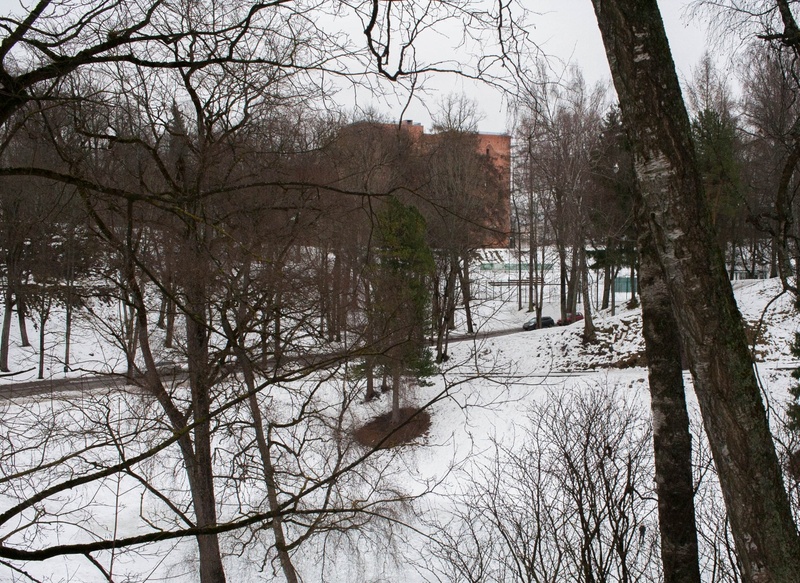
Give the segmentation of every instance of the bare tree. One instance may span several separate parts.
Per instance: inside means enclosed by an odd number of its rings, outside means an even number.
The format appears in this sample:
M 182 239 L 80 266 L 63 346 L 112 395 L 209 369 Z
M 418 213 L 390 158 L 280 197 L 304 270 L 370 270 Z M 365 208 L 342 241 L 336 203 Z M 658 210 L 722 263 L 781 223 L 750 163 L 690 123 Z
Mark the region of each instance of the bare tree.
M 532 407 L 522 443 L 495 443 L 495 455 L 487 463 L 467 472 L 461 482 L 467 484 L 458 497 L 460 504 L 451 517 L 438 528 L 432 550 L 451 580 L 487 583 L 505 581 L 525 583 L 567 580 L 632 582 L 657 580 L 658 566 L 655 556 L 653 507 L 649 494 L 651 475 L 648 420 L 610 386 L 589 388 L 549 394 L 547 399 Z
M 421 147 L 426 157 L 427 182 L 420 191 L 423 198 L 422 207 L 428 219 L 428 240 L 436 255 L 437 269 L 435 274 L 433 315 L 437 360 L 446 359 L 449 330 L 455 327 L 455 313 L 459 302 L 463 305 L 468 334 L 474 333 L 470 279 L 470 264 L 477 249 L 505 236 L 497 232 L 505 208 L 503 176 L 487 153 L 481 152 L 478 135 L 457 130 L 447 130 L 431 136 Z
M 698 1 L 694 3 L 695 13 L 712 17 L 720 42 L 727 43 L 732 39 L 747 47 L 750 54 L 744 56 L 752 65 L 743 69 L 745 92 L 745 125 L 752 134 L 751 151 L 756 157 L 753 174 L 750 178 L 759 199 L 750 202 L 753 221 L 759 229 L 770 234 L 773 244 L 774 263 L 773 269 L 781 278 L 786 289 L 797 295 L 797 287 L 792 262 L 797 253 L 797 177 L 800 148 L 797 107 L 798 84 L 797 58 L 800 53 L 800 44 L 795 5 L 785 0 L 756 0 L 746 3 Z M 768 172 L 758 172 L 764 168 L 769 168 Z
M 562 86 L 546 78 L 542 80 L 542 95 L 536 95 L 526 115 L 529 119 L 525 123 L 530 172 L 535 172 L 537 188 L 552 201 L 546 217 L 550 221 L 559 255 L 561 286 L 561 319 L 566 322 L 568 314 L 575 314 L 578 297 L 588 292 L 588 269 L 583 250 L 588 242 L 588 206 L 586 202 L 591 182 L 591 155 L 600 136 L 601 113 L 604 107 L 604 91 L 599 87 L 592 91 L 587 88 L 579 71 L 573 70 L 570 79 Z M 591 298 L 587 294 L 583 299 L 585 316 L 584 335 L 588 342 L 595 336 L 591 310 Z

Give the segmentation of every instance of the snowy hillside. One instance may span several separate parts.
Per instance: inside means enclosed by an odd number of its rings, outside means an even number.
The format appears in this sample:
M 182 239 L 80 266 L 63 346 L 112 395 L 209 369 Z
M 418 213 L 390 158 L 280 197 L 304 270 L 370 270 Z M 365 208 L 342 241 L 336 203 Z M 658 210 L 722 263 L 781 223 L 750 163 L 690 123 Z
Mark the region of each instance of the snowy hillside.
M 359 518 L 319 531 L 292 550 L 292 558 L 303 581 L 423 582 L 465 580 L 467 572 L 477 581 L 515 581 L 514 566 L 536 539 L 543 553 L 527 560 L 546 571 L 556 563 L 547 553 L 569 553 L 570 543 L 580 534 L 566 487 L 575 479 L 601 482 L 631 522 L 623 533 L 628 565 L 645 580 L 658 580 L 656 521 L 650 469 L 647 383 L 642 354 L 640 310 L 618 306 L 617 315 L 597 314 L 598 342 L 585 347 L 581 341 L 582 323 L 522 333 L 521 324 L 530 317 L 511 301 L 483 303 L 481 330 L 510 330 L 508 335 L 452 343 L 446 368 L 429 386 L 412 388 L 406 404 L 417 406 L 430 403 L 431 429 L 417 442 L 369 457 L 368 481 L 351 480 L 351 490 L 336 491 Z M 115 581 L 196 581 L 196 547 L 192 538 L 137 547 L 118 553 L 100 552 L 94 558 L 107 572 L 80 556 L 0 566 L 0 581 L 27 580 L 89 582 L 106 580 L 110 568 Z M 800 324 L 777 280 L 736 282 L 735 294 L 754 341 L 754 349 L 776 427 L 793 365 L 788 346 Z M 91 519 L 81 530 L 53 523 L 36 530 L 36 538 L 16 539 L 17 545 L 36 547 L 90 539 L 93 532 L 142 532 L 139 517 L 149 513 L 141 507 L 151 499 L 126 475 L 111 492 L 107 481 L 90 496 Z M 733 568 L 721 551 L 729 542 L 707 452 L 695 426 L 699 509 L 705 569 L 721 574 Z M 284 581 L 265 532 L 253 533 L 253 545 L 240 533 L 222 535 L 228 581 Z M 75 408 L 99 407 L 99 401 L 89 395 L 63 400 L 58 394 L 3 402 L 6 431 L 14 420 L 34 424 L 39 416 L 70 416 Z M 87 335 L 74 345 L 74 361 L 85 369 L 100 370 L 105 363 L 122 363 L 118 356 L 102 339 Z M 348 432 L 391 407 L 390 394 L 368 403 L 357 401 L 343 413 L 341 429 Z M 584 455 L 599 455 L 590 476 L 573 476 L 561 462 L 585 439 Z M 11 358 L 16 369 L 29 369 L 37 359 L 33 349 L 16 350 Z M 130 396 L 107 402 L 146 415 L 148 404 Z M 619 568 L 607 541 L 600 536 L 594 548 L 605 556 L 608 569 Z M 178 470 L 150 468 L 160 484 L 178 479 Z M 64 376 L 58 366 L 59 342 L 52 340 L 51 377 Z M 11 507 L 25 492 L 3 490 L 0 508 Z M 605 533 L 615 514 L 598 515 L 598 532 Z M 336 390 L 318 384 L 333 409 Z M 321 473 L 326 463 L 321 445 L 314 457 Z M 32 373 L 2 379 L 5 384 L 31 379 Z M 529 515 L 538 499 L 547 518 Z M 636 484 L 634 489 L 616 490 L 622 478 Z M 568 578 L 571 567 L 567 558 L 558 577 Z M 330 446 L 331 435 L 308 436 Z M 522 532 L 520 523 L 539 526 L 531 532 Z M 156 423 L 142 431 L 156 436 Z M 286 527 L 297 535 L 303 528 L 290 524 Z M 74 439 L 66 423 L 64 440 Z M 223 498 L 221 512 L 234 501 Z M 353 452 L 360 447 L 344 437 Z M 242 491 L 229 490 L 229 496 L 242 496 Z M 35 491 L 45 484 L 28 484 Z M 544 312 L 556 314 L 551 304 Z

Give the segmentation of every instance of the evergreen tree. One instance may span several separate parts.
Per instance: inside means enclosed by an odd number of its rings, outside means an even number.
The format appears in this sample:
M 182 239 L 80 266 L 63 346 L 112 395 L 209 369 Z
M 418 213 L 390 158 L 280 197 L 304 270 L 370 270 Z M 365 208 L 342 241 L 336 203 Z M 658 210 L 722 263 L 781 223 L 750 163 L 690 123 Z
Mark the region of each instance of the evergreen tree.
M 607 309 L 613 296 L 615 279 L 621 268 L 635 267 L 637 250 L 635 242 L 636 238 L 633 217 L 633 197 L 635 182 L 631 152 L 626 136 L 618 106 L 613 106 L 603 118 L 600 138 L 592 157 L 592 176 L 593 190 L 588 200 L 590 207 L 588 216 L 591 224 L 591 234 L 597 248 L 586 252 L 592 262 L 591 269 L 604 269 L 603 295 L 601 309 Z
M 734 120 L 728 112 L 707 108 L 700 111 L 692 122 L 692 136 L 695 144 L 698 168 L 703 178 L 711 213 L 712 222 L 716 228 L 719 242 L 723 247 L 736 244 L 739 236 L 737 227 L 743 223 L 745 207 L 740 177 L 740 168 L 738 156 L 739 147 Z
M 416 208 L 406 205 L 393 197 L 388 200 L 387 207 L 378 214 L 377 227 L 379 244 L 374 285 L 375 298 L 373 315 L 376 319 L 383 348 L 384 367 L 391 371 L 393 393 L 393 421 L 399 421 L 400 377 L 405 374 L 413 374 L 418 377 L 431 375 L 431 355 L 424 342 L 430 323 L 430 288 L 428 280 L 435 268 L 433 256 L 426 242 L 426 227 L 425 220 Z

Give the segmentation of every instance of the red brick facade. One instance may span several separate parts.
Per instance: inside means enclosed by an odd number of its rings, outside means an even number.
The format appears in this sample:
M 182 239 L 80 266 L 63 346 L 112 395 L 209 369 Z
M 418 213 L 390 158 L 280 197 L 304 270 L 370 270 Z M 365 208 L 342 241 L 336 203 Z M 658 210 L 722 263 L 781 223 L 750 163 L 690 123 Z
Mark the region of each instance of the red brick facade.
M 499 175 L 500 192 L 488 194 L 492 199 L 486 200 L 487 210 L 486 216 L 492 223 L 484 225 L 487 229 L 482 247 L 505 247 L 509 245 L 511 227 L 510 212 L 511 148 L 511 137 L 507 134 L 476 133 L 478 152 L 482 155 L 486 155 Z M 429 140 L 435 140 L 438 134 L 426 134 L 422 125 L 411 120 L 404 120 L 400 125 L 401 130 L 408 132 L 412 137 L 413 141 L 424 143 Z

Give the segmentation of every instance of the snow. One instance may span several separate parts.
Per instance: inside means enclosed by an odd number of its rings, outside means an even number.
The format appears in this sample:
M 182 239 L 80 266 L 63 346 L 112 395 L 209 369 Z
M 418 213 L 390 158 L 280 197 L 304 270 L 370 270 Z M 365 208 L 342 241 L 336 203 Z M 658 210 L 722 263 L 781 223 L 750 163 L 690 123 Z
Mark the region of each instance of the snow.
M 581 339 L 583 323 L 523 333 L 520 327 L 531 315 L 519 310 L 512 287 L 502 298 L 483 301 L 476 310 L 481 332 L 510 331 L 504 335 L 471 339 L 450 344 L 450 360 L 430 387 L 413 387 L 405 399 L 415 406 L 430 402 L 431 431 L 416 443 L 371 457 L 361 480 L 354 478 L 339 491 L 353 507 L 392 491 L 417 499 L 399 505 L 381 504 L 373 509 L 393 519 L 374 521 L 358 531 L 330 532 L 313 537 L 294 551 L 293 558 L 304 581 L 401 581 L 413 583 L 443 579 L 429 539 L 434 530 L 429 521 L 449 516 L 471 491 L 470 479 L 491 465 L 498 451 L 522 446 L 531 426 L 530 411 L 561 395 L 601 388 L 614 391 L 615 398 L 649 416 L 646 369 L 639 366 L 643 350 L 640 310 L 626 308 L 621 294 L 616 314 L 595 313 L 599 342 L 585 347 Z M 167 430 L 156 407 L 134 391 L 114 391 L 79 395 L 68 393 L 0 402 L 5 431 L 12 427 L 26 438 L 15 436 L 14 443 L 48 441 L 40 450 L 15 452 L 20 468 L 33 460 L 56 461 L 65 451 L 86 448 L 75 468 L 90 473 L 97 464 L 108 463 L 109 447 L 96 447 L 93 424 L 113 423 L 127 439 L 120 446 L 128 457 L 157 441 Z M 140 515 L 163 525 L 170 524 L 169 510 L 129 475 L 119 475 L 46 501 L 47 509 L 58 518 L 35 531 L 33 547 L 89 540 L 91 534 L 127 536 L 149 530 Z M 800 322 L 778 280 L 747 280 L 734 283 L 734 291 L 754 344 L 758 370 L 774 420 L 783 410 L 792 367 L 797 365 L 788 349 Z M 183 583 L 198 581 L 196 548 L 192 538 L 149 545 L 130 553 L 96 553 L 95 560 L 113 570 L 117 581 L 168 581 Z M 55 331 L 64 328 L 57 315 L 53 317 L 47 345 L 47 378 L 72 377 L 90 371 L 122 371 L 123 355 L 87 324 L 76 331 L 71 355 L 74 371 L 63 373 L 63 342 Z M 269 538 L 262 532 L 248 545 L 239 534 L 222 535 L 228 581 L 284 580 L 276 563 L 269 557 Z M 291 419 L 299 403 L 311 403 L 330 419 L 337 416 L 336 400 L 362 389 L 341 380 L 299 382 L 292 392 L 268 389 L 262 397 L 277 405 L 270 414 Z M 0 581 L 24 581 L 23 572 L 48 582 L 93 582 L 107 579 L 83 557 L 60 557 L 41 562 L 15 563 L 16 571 L 0 563 Z M 156 486 L 174 494 L 187 490 L 176 451 L 170 452 L 141 469 Z M 286 432 L 280 439 L 292 440 L 303 452 L 304 471 L 325 473 L 334 447 L 329 439 L 298 446 L 308 436 Z M 259 505 L 263 491 L 239 489 L 233 478 L 220 481 L 221 515 L 235 514 L 240 506 Z M 392 396 L 385 394 L 371 403 L 356 402 L 343 413 L 344 430 L 390 409 Z M 38 356 L 33 348 L 22 349 L 16 337 L 11 358 L 12 371 L 35 368 Z M 4 487 L 0 496 L 0 511 L 6 510 L 26 493 Z M 5 385 L 34 379 L 36 370 L 1 379 Z M 35 518 L 30 510 L 2 532 Z M 543 314 L 558 317 L 556 304 L 545 304 Z M 305 427 L 322 436 L 326 430 L 322 423 Z M 709 501 L 704 512 L 714 504 L 715 495 L 702 492 Z M 27 484 L 28 489 L 41 490 L 47 483 Z M 53 482 L 71 477 L 53 473 Z M 697 419 L 696 404 L 690 394 L 690 405 Z M 3 459 L 11 455 L 4 444 Z

